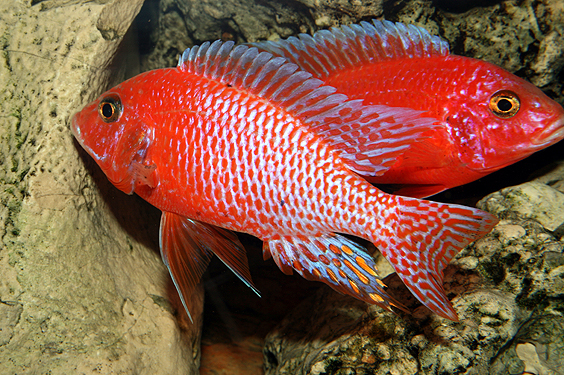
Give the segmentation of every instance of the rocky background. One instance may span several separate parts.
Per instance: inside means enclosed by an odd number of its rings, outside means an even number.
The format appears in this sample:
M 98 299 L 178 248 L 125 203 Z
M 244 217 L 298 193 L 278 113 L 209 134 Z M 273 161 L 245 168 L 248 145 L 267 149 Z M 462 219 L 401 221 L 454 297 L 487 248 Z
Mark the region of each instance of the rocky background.
M 393 274 L 385 282 L 414 309 L 414 316 L 396 316 L 296 277 L 285 277 L 272 263 L 261 260 L 259 240 L 246 237 L 253 277 L 264 298 L 258 299 L 216 261 L 206 278 L 206 315 L 201 315 L 203 292 L 190 305 L 200 307 L 195 326 L 186 321 L 158 253 L 158 212 L 135 197 L 127 197 L 109 184 L 101 172 L 73 140 L 68 124 L 72 114 L 108 87 L 143 70 L 175 65 L 179 54 L 193 44 L 218 39 L 246 42 L 281 37 L 374 18 L 417 24 L 448 40 L 454 53 L 489 60 L 531 81 L 563 104 L 564 0 L 493 1 L 409 0 L 378 1 L 320 0 L 266 1 L 248 0 L 164 0 L 158 1 L 98 0 L 13 0 L 0 2 L 0 109 L 0 374 L 67 374 L 71 373 L 126 374 L 197 374 L 200 363 L 200 327 L 203 319 L 201 374 L 478 374 L 564 374 L 564 243 L 564 170 L 561 144 L 482 180 L 440 195 L 437 200 L 476 203 L 503 219 L 490 235 L 465 249 L 446 270 L 445 286 L 461 319 L 456 323 L 436 317 L 414 301 Z
M 0 6 L 0 41 L 2 52 L 0 65 L 0 374 L 177 374 L 197 373 L 199 362 L 199 325 L 191 325 L 182 331 L 183 317 L 176 314 L 169 295 L 172 287 L 158 253 L 158 214 L 138 198 L 120 195 L 74 141 L 69 128 L 69 121 L 72 114 L 111 84 L 123 79 L 123 68 L 111 65 L 112 61 L 127 61 L 119 52 L 120 43 L 142 6 L 143 1 L 1 1 Z

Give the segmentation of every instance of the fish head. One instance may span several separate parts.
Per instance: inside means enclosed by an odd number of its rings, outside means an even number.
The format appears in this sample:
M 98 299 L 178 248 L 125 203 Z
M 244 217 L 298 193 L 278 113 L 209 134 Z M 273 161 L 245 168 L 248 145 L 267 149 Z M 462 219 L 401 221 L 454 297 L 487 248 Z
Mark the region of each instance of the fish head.
M 561 140 L 564 136 L 564 108 L 532 84 L 492 64 L 474 59 L 475 65 L 471 77 L 463 86 L 463 90 L 458 90 L 450 102 L 445 120 L 452 138 L 457 146 L 460 159 L 470 169 L 485 173 L 490 173 L 520 160 Z
M 143 90 L 136 85 L 136 81 L 142 81 L 143 77 L 138 76 L 117 86 L 101 95 L 73 116 L 71 124 L 72 133 L 80 144 L 95 161 L 113 184 L 127 194 L 133 194 L 137 177 L 135 165 L 143 165 L 151 144 L 152 130 L 147 124 L 146 118 L 142 117 L 149 112 L 146 108 L 141 108 L 148 102 L 140 100 L 143 95 Z

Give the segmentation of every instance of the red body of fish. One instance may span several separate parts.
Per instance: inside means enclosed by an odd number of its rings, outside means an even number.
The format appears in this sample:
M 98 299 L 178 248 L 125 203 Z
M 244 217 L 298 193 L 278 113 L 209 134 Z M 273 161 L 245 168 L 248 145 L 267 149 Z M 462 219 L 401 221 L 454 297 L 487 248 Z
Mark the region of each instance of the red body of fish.
M 360 101 L 349 100 L 291 64 L 255 49 L 218 42 L 186 50 L 177 68 L 161 69 L 141 74 L 108 91 L 75 115 L 71 124 L 74 135 L 116 186 L 128 194 L 135 193 L 163 211 L 161 226 L 161 252 L 184 303 L 203 273 L 212 254 L 216 255 L 253 289 L 243 247 L 229 230 L 249 233 L 263 240 L 265 256 L 271 255 L 285 273 L 296 271 L 308 279 L 322 281 L 339 291 L 386 308 L 404 306 L 387 294 L 371 256 L 359 245 L 338 233 L 355 235 L 372 241 L 390 261 L 404 282 L 420 301 L 441 316 L 456 320 L 456 315 L 442 287 L 443 269 L 460 249 L 488 232 L 497 221 L 494 216 L 473 208 L 438 203 L 385 194 L 359 176 L 359 172 L 382 174 L 430 123 L 409 114 L 399 123 L 400 113 L 391 114 L 381 107 L 363 106 Z
M 373 183 L 404 185 L 397 193 L 417 197 L 429 196 L 446 189 L 468 183 L 522 159 L 539 150 L 555 143 L 564 137 L 564 109 L 533 85 L 494 65 L 483 61 L 449 54 L 447 43 L 421 28 L 373 20 L 373 24 L 366 23 L 321 31 L 312 37 L 304 34 L 281 41 L 254 43 L 258 48 L 286 58 L 351 98 L 364 100 L 364 104 L 377 104 L 418 110 L 442 125 L 422 134 L 421 140 L 400 156 L 392 167 L 381 176 L 367 177 Z

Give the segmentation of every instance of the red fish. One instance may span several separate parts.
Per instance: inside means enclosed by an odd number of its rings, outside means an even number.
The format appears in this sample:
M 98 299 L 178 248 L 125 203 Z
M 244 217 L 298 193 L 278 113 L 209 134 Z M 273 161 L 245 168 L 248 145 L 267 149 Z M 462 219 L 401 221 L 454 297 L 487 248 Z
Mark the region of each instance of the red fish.
M 387 169 L 399 154 L 418 137 L 421 121 L 394 123 L 392 114 L 381 114 L 382 107 L 363 106 L 359 100 L 349 100 L 284 60 L 250 47 L 217 42 L 185 50 L 177 68 L 159 69 L 141 74 L 109 90 L 73 117 L 72 130 L 77 140 L 95 160 L 113 184 L 127 194 L 135 193 L 163 211 L 160 232 L 161 253 L 187 311 L 185 300 L 199 281 L 212 255 L 216 255 L 254 290 L 243 247 L 231 231 L 245 232 L 264 240 L 264 256 L 272 256 L 282 272 L 291 273 L 293 269 L 307 279 L 322 281 L 339 291 L 385 308 L 405 308 L 386 292 L 384 283 L 379 279 L 373 259 L 361 246 L 338 233 L 350 234 L 372 241 L 393 265 L 404 282 L 420 301 L 442 317 L 458 319 L 443 289 L 443 268 L 460 249 L 489 232 L 498 219 L 477 209 L 385 194 L 358 175 L 360 171 L 378 173 Z
M 492 64 L 479 60 L 449 54 L 448 43 L 419 27 L 397 23 L 373 21 L 373 24 L 365 23 L 319 31 L 312 37 L 305 34 L 285 40 L 254 43 L 259 49 L 284 57 L 352 99 L 363 99 L 365 104 L 375 104 L 419 110 L 442 125 L 426 132 L 421 140 L 399 157 L 396 163 L 382 175 L 366 177 L 372 182 L 379 184 L 393 184 L 403 186 L 397 193 L 417 197 L 429 196 L 450 188 L 468 183 L 520 160 L 564 138 L 564 109 L 532 84 Z

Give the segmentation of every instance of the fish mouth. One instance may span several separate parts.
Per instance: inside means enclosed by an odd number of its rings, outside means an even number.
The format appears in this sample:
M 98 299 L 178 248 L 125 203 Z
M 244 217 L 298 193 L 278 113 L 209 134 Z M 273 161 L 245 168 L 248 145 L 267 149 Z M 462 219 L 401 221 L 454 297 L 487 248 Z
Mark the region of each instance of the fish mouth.
M 524 142 L 514 145 L 510 153 L 505 154 L 505 158 L 502 162 L 494 164 L 484 165 L 477 168 L 467 167 L 470 169 L 484 173 L 491 173 L 522 160 L 528 157 L 534 153 L 553 145 L 564 139 L 564 117 L 561 117 L 543 130 L 535 136 L 532 136 Z
M 541 149 L 552 145 L 558 142 L 564 138 L 564 118 L 560 118 L 554 122 L 548 127 L 539 134 L 539 136 L 531 140 L 534 147 L 536 151 Z
M 92 151 L 84 144 L 83 139 L 80 128 L 80 122 L 78 118 L 80 114 L 80 112 L 78 112 L 73 115 L 71 122 L 71 131 L 74 137 L 83 149 L 84 148 L 90 155 Z
M 78 125 L 77 118 L 79 114 L 80 113 L 75 113 L 72 118 L 71 123 L 71 131 L 73 135 L 81 145 L 81 146 L 85 147 L 82 144 L 81 140 L 80 129 Z
M 73 115 L 71 122 L 71 131 L 73 135 L 82 148 L 92 157 L 96 160 L 96 162 L 104 161 L 106 158 L 97 154 L 94 150 L 86 145 L 84 141 L 83 137 L 81 133 L 80 122 L 81 124 L 80 117 L 81 112 L 77 112 L 77 113 Z

